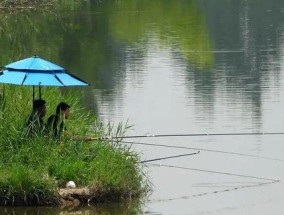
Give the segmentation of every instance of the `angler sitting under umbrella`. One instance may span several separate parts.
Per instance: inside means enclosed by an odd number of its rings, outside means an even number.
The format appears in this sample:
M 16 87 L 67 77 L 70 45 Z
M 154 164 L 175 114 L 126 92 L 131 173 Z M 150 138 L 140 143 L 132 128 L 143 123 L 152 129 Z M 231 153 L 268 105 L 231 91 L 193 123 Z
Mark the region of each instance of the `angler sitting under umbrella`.
M 47 127 L 49 134 L 55 138 L 60 139 L 60 138 L 66 129 L 65 122 L 66 118 L 67 120 L 69 116 L 69 113 L 70 105 L 64 102 L 60 102 L 57 106 L 56 109 L 56 113 L 50 116 L 47 121 Z
M 46 129 L 45 124 L 43 120 L 43 118 L 46 114 L 46 101 L 42 99 L 38 99 L 33 101 L 33 108 L 32 112 L 27 119 L 25 123 L 26 134 L 29 136 L 39 135 L 43 135 L 46 133 Z
M 33 86 L 33 110 L 27 121 L 27 125 L 32 133 L 35 131 L 43 131 L 44 124 L 42 119 L 46 113 L 45 103 L 41 98 L 41 86 L 56 86 L 60 87 L 75 86 L 88 86 L 89 84 L 77 77 L 67 72 L 67 70 L 55 64 L 38 57 L 37 55 L 32 57 L 28 58 L 5 65 L 3 69 L 0 73 L 0 83 L 5 83 L 9 84 L 22 85 Z M 39 100 L 35 100 L 35 95 L 34 90 L 35 86 L 39 86 Z M 44 107 L 42 106 L 44 102 Z

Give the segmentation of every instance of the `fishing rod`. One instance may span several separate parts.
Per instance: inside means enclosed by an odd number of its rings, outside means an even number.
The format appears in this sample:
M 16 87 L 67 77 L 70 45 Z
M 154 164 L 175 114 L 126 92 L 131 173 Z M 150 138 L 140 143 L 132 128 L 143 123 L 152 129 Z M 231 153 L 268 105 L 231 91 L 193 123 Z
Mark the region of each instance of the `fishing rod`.
M 192 147 L 181 146 L 177 146 L 160 144 L 154 144 L 142 142 L 125 141 L 121 141 L 121 143 L 124 143 L 138 145 L 143 145 L 147 146 L 160 147 L 170 148 L 181 149 L 194 150 L 210 152 L 216 153 L 229 154 L 233 155 L 249 157 L 263 159 L 278 161 L 279 161 L 283 162 L 284 160 L 270 157 L 262 156 L 258 155 L 254 155 L 242 153 L 233 152 L 218 150 L 208 149 Z
M 162 160 L 175 158 L 187 156 L 196 155 L 200 153 L 200 151 L 198 151 L 198 152 L 186 154 L 177 155 L 165 157 L 158 158 L 147 160 L 142 161 L 139 163 L 147 163 L 149 162 Z
M 138 145 L 142 145 L 158 147 L 172 148 L 181 149 L 196 150 L 210 152 L 218 153 L 235 155 L 249 157 L 262 159 L 278 161 L 283 162 L 284 160 L 282 159 L 257 155 L 253 155 L 249 154 L 241 153 L 227 151 L 208 149 L 192 147 L 178 146 L 159 144 L 154 144 L 142 142 L 129 141 L 117 140 L 121 143 L 133 144 Z M 101 141 L 110 140 L 115 140 L 115 138 L 113 139 L 109 138 L 93 137 L 87 137 L 89 138 L 85 138 L 84 141 L 92 141 L 97 140 Z M 279 134 L 277 133 L 272 133 L 275 134 Z M 281 132 L 280 134 L 282 134 Z
M 284 135 L 284 132 L 242 132 L 240 133 L 197 133 L 179 134 L 155 134 L 139 135 L 121 136 L 103 137 L 99 138 L 102 140 L 118 139 L 135 138 L 151 138 L 156 137 L 154 138 L 163 137 L 189 137 L 208 136 L 236 136 L 255 135 Z

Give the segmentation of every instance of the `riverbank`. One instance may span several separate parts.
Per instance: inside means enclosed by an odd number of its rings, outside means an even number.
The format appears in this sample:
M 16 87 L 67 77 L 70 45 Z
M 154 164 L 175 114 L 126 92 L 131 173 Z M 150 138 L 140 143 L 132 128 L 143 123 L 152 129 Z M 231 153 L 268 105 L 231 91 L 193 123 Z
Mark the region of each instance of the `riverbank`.
M 23 135 L 23 125 L 25 120 L 31 109 L 31 91 L 29 87 L 5 86 L 5 91 L 2 93 L 0 103 L 0 127 L 1 131 L 0 136 L 0 205 L 59 205 L 65 202 L 61 200 L 77 199 L 81 202 L 94 203 L 94 202 L 117 201 L 139 197 L 146 193 L 148 186 L 143 172 L 142 167 L 139 163 L 139 156 L 128 147 L 124 147 L 118 142 L 102 141 L 98 140 L 94 141 L 85 141 L 83 137 L 98 137 L 106 135 L 106 130 L 98 121 L 98 120 L 79 105 L 78 97 L 71 93 L 63 95 L 58 89 L 44 89 L 44 98 L 47 102 L 48 115 L 53 113 L 58 102 L 64 101 L 71 105 L 71 115 L 66 124 L 70 133 L 83 138 L 74 140 L 69 138 L 64 138 L 59 142 L 45 136 L 39 136 L 31 138 Z M 78 189 L 88 190 L 88 195 L 84 194 L 75 196 L 69 195 L 61 195 L 61 191 L 65 188 L 66 183 L 71 180 L 75 182 Z M 120 133 L 124 130 L 120 127 L 119 129 L 108 132 Z

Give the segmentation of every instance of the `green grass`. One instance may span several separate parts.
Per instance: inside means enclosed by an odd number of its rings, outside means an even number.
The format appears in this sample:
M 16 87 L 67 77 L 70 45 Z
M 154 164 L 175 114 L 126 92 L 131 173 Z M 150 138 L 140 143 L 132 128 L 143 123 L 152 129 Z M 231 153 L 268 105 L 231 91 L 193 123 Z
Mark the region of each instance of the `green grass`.
M 65 186 L 66 182 L 71 180 L 75 182 L 78 187 L 88 187 L 95 191 L 93 197 L 93 201 L 106 201 L 126 199 L 141 195 L 146 192 L 148 185 L 141 166 L 139 163 L 139 155 L 131 150 L 131 148 L 123 146 L 118 142 L 114 143 L 107 141 L 76 141 L 69 138 L 63 138 L 60 142 L 56 141 L 49 137 L 41 136 L 30 138 L 23 134 L 23 125 L 27 116 L 31 110 L 31 88 L 27 87 L 11 86 L 5 85 L 5 87 L 0 85 L 3 89 L 0 98 L 0 205 L 47 205 L 59 203 L 58 189 Z M 116 135 L 121 135 L 125 131 L 124 126 L 121 125 L 116 128 L 105 129 L 90 113 L 80 106 L 79 97 L 78 93 L 60 93 L 59 89 L 49 88 L 44 88 L 43 93 L 43 97 L 47 102 L 48 113 L 46 118 L 53 113 L 57 104 L 61 101 L 65 101 L 71 105 L 71 113 L 70 117 L 66 122 L 69 132 L 77 136 L 83 137 L 88 136 L 100 137 L 112 132 Z

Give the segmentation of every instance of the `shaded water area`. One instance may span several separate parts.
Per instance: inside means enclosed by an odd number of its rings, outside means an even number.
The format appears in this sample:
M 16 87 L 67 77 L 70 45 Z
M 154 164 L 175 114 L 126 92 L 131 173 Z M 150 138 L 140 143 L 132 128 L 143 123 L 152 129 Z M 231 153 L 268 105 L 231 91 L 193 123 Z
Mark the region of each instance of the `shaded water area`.
M 1 50 L 0 61 L 2 65 L 11 60 L 27 57 L 35 54 L 58 63 L 89 82 L 92 86 L 84 91 L 82 98 L 85 105 L 105 122 L 117 123 L 126 121 L 133 126 L 128 135 L 216 133 L 261 132 L 284 132 L 284 2 L 280 0 L 248 0 L 230 1 L 222 0 L 154 1 L 122 0 L 120 1 L 85 1 L 81 3 L 68 1 L 54 12 L 45 11 L 21 12 L 14 14 L 0 13 L 0 46 Z M 283 142 L 284 135 L 262 135 L 206 136 L 191 137 L 137 138 L 126 141 L 133 142 L 134 149 L 140 152 L 143 160 L 172 156 L 200 151 L 198 155 L 189 156 L 146 163 L 148 174 L 153 186 L 153 192 L 141 204 L 98 207 L 88 207 L 63 211 L 59 208 L 0 208 L 0 214 L 195 214 L 248 214 L 253 215 L 282 214 L 284 197 L 283 188 L 284 173 Z
M 0 214 L 15 215 L 79 215 L 102 214 L 139 214 L 140 212 L 140 207 L 137 202 L 132 202 L 131 204 L 127 203 L 120 203 L 102 204 L 98 204 L 95 206 L 91 206 L 69 207 L 60 207 L 56 208 L 52 207 L 7 207 L 1 207 L 0 210 Z

